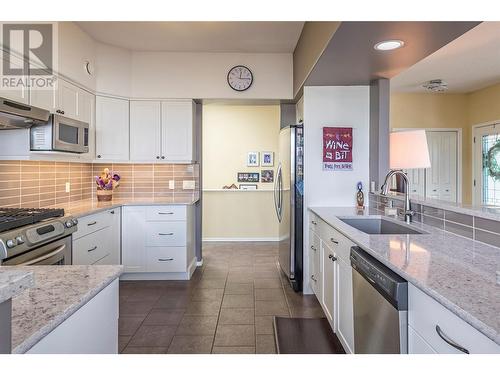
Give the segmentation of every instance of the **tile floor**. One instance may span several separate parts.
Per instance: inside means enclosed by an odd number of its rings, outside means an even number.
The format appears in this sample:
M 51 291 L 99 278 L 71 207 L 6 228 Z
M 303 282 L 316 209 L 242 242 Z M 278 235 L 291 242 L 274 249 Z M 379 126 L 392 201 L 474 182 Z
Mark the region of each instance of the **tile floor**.
M 323 312 L 315 296 L 298 294 L 283 280 L 277 264 L 277 243 L 250 242 L 240 243 L 203 243 L 204 265 L 196 270 L 190 281 L 126 281 L 120 283 L 119 351 L 124 354 L 141 353 L 175 353 L 208 354 L 245 353 L 270 354 L 275 353 L 275 348 L 272 324 L 272 316 L 311 317 L 324 317 Z

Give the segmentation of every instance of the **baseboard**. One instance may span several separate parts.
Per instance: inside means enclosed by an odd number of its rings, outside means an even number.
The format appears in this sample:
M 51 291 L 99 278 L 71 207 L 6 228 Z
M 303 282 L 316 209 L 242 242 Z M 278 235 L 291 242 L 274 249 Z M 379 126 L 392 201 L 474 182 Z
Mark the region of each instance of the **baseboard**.
M 278 242 L 280 238 L 276 237 L 261 237 L 253 238 L 233 237 L 211 237 L 207 238 L 203 238 L 202 241 L 205 242 Z

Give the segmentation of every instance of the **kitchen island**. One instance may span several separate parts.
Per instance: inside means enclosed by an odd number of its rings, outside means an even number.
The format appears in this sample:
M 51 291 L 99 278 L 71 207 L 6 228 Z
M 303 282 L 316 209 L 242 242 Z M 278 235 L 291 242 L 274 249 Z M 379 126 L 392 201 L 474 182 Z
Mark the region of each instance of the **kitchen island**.
M 12 299 L 12 353 L 105 353 L 110 354 L 118 352 L 118 279 L 122 272 L 123 266 L 33 266 L 31 267 L 2 267 L 1 272 L 26 271 L 33 275 L 35 282 L 34 286 L 24 291 Z

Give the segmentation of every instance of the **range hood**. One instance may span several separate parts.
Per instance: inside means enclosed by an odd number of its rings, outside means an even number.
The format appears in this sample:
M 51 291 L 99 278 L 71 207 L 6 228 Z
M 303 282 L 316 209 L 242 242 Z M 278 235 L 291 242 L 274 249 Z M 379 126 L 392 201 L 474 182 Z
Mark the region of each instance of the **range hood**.
M 50 112 L 46 110 L 10 100 L 5 98 L 0 98 L 0 130 L 20 128 L 30 128 L 32 125 L 45 123 L 49 120 Z

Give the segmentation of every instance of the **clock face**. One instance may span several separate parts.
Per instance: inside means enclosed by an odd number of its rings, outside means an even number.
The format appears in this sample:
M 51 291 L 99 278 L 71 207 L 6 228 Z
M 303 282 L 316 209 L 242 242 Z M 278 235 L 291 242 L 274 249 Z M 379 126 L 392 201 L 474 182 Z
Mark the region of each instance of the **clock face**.
M 253 79 L 253 75 L 251 71 L 246 66 L 239 65 L 232 68 L 229 72 L 227 78 L 228 83 L 233 90 L 240 91 L 244 91 L 248 89 L 252 85 Z

